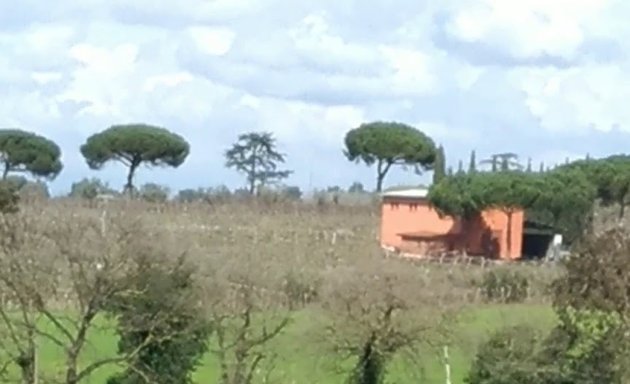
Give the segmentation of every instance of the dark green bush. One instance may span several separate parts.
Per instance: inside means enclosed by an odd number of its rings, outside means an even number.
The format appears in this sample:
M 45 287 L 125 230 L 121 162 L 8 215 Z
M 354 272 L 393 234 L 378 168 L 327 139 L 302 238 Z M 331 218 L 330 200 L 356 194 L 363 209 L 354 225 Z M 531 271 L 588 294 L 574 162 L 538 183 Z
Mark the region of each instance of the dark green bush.
M 135 354 L 127 370 L 108 379 L 107 384 L 187 384 L 192 383 L 191 375 L 208 349 L 208 342 L 211 330 L 209 324 L 200 308 L 194 292 L 192 268 L 181 262 L 170 268 L 157 265 L 152 260 L 144 259 L 139 261 L 136 273 L 131 275 L 134 290 L 137 294 L 114 297 L 111 303 L 110 313 L 117 319 L 119 339 L 118 350 L 121 355 Z
M 498 331 L 484 344 L 480 347 L 469 373 L 465 380 L 465 384 L 539 384 L 536 380 L 538 366 L 535 358 L 538 350 L 539 338 L 537 332 L 532 328 L 525 326 L 515 326 Z
M 596 383 L 619 384 L 627 382 L 623 378 L 624 371 L 618 355 L 617 341 L 624 338 L 616 332 L 615 316 L 602 312 L 575 311 L 560 317 L 560 323 L 543 339 L 533 328 L 522 326 L 507 328 L 496 333 L 480 347 L 466 379 L 465 384 L 591 384 Z
M 20 200 L 19 189 L 17 185 L 9 180 L 0 181 L 0 213 L 16 213 L 19 209 L 19 204 Z

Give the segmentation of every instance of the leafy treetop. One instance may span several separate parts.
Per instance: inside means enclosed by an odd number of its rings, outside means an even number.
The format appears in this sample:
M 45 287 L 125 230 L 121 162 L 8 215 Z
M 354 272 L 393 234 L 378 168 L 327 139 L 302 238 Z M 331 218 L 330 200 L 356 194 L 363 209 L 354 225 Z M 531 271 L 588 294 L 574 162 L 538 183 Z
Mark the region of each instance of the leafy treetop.
M 587 177 L 585 173 L 578 169 L 565 169 L 559 168 L 549 172 L 539 174 L 544 187 L 538 199 L 528 212 L 528 216 L 538 221 L 546 223 L 561 231 L 567 238 L 570 243 L 582 234 L 585 225 L 590 215 L 596 196 L 596 188 Z
M 477 182 L 482 184 L 476 190 L 481 192 L 480 200 L 483 201 L 484 206 L 503 210 L 507 212 L 516 209 L 522 209 L 530 207 L 535 203 L 540 196 L 544 188 L 540 178 L 535 175 L 529 173 L 516 171 L 488 172 L 480 173 L 477 178 Z
M 604 158 L 579 160 L 558 167 L 558 170 L 580 170 L 595 187 L 597 194 L 597 198 L 605 205 L 617 204 L 619 207 L 619 219 L 623 218 L 625 213 L 625 209 L 630 203 L 630 156 L 624 155 L 615 155 Z
M 483 187 L 476 176 L 471 174 L 456 174 L 445 177 L 437 183 L 432 185 L 429 190 L 428 199 L 441 215 L 466 218 L 472 218 L 485 208 L 484 202 L 481 200 L 482 192 L 478 189 Z
M 534 175 L 521 172 L 478 172 L 471 174 L 460 173 L 447 177 L 429 189 L 428 198 L 441 214 L 469 218 L 488 208 L 495 208 L 509 212 L 515 209 L 524 209 L 534 204 L 542 192 L 543 184 Z
M 592 182 L 587 173 L 577 166 L 570 167 L 566 166 L 544 173 L 516 171 L 500 172 L 479 172 L 472 174 L 458 174 L 447 177 L 430 188 L 428 198 L 441 214 L 446 215 L 467 218 L 473 217 L 485 209 L 492 208 L 503 210 L 510 217 L 515 210 L 524 209 L 528 218 L 552 226 L 565 235 L 570 242 L 581 236 L 589 222 L 597 190 L 596 185 Z M 606 178 L 601 173 L 599 177 Z
M 0 131 L 0 158 L 4 167 L 2 176 L 5 180 L 10 172 L 24 172 L 36 176 L 44 177 L 52 180 L 60 173 L 63 167 L 61 160 L 61 151 L 58 145 L 52 141 L 44 137 L 31 132 L 15 129 L 4 129 Z
M 85 144 L 81 145 L 81 151 L 89 167 L 93 169 L 100 169 L 107 163 L 111 161 L 119 161 L 129 168 L 125 190 L 133 190 L 133 179 L 136 169 L 142 164 L 153 166 L 162 166 L 179 167 L 186 159 L 190 151 L 190 147 L 187 141 L 182 137 L 163 128 L 142 124 L 131 124 L 127 125 L 115 125 L 88 138 Z
M 436 147 L 434 141 L 420 130 L 405 124 L 394 122 L 375 121 L 377 122 L 365 123 L 347 133 L 345 139 L 345 149 L 344 153 L 350 161 L 363 161 L 367 166 L 377 165 L 377 191 L 381 191 L 383 181 L 391 166 L 396 165 L 413 166 L 417 172 L 432 169 L 436 158 Z

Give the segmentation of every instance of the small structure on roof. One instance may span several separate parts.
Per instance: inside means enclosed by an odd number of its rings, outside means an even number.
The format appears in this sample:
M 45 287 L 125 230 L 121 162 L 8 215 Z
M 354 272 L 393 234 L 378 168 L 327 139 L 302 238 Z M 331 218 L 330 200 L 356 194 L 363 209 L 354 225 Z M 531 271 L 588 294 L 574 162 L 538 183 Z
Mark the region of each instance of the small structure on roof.
M 380 241 L 383 247 L 392 247 L 404 252 L 422 255 L 438 254 L 448 252 L 464 252 L 470 255 L 477 255 L 509 260 L 520 258 L 523 238 L 524 212 L 519 210 L 513 213 L 510 221 L 508 215 L 501 210 L 491 209 L 481 212 L 477 217 L 467 220 L 460 218 L 440 215 L 427 199 L 428 188 L 410 188 L 411 189 L 385 191 L 382 195 Z M 511 220 L 511 229 L 507 226 Z

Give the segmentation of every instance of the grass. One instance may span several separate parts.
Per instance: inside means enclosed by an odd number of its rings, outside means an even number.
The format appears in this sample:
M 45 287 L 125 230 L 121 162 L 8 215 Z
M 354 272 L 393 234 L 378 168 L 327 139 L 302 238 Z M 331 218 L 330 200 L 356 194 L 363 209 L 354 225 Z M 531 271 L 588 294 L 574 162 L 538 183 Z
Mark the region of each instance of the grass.
M 327 351 L 325 340 L 316 340 L 319 323 L 311 312 L 298 312 L 295 316 L 295 320 L 286 330 L 282 336 L 274 341 L 269 347 L 277 356 L 271 382 L 281 384 L 330 384 L 343 382 L 344 376 L 338 370 L 350 367 L 351 362 L 340 363 L 338 357 Z M 525 323 L 544 330 L 551 328 L 554 322 L 554 316 L 550 307 L 538 304 L 512 304 L 508 305 L 487 305 L 474 307 L 462 313 L 451 336 L 453 341 L 449 349 L 453 384 L 462 384 L 478 345 L 482 342 L 494 331 L 506 326 Z M 411 362 L 405 359 L 398 359 L 393 361 L 387 383 L 416 383 L 439 384 L 445 382 L 445 371 L 441 356 L 442 349 L 425 348 L 423 352 L 422 361 Z M 89 334 L 89 342 L 83 360 L 83 364 L 115 355 L 117 339 L 106 324 L 100 324 Z M 63 352 L 55 345 L 42 339 L 39 351 L 40 370 L 48 376 L 57 376 L 63 373 Z M 198 383 L 218 382 L 218 365 L 213 355 L 209 352 L 204 358 L 194 377 Z M 96 371 L 85 383 L 101 384 L 106 382 L 107 378 L 116 372 L 116 367 L 109 366 Z

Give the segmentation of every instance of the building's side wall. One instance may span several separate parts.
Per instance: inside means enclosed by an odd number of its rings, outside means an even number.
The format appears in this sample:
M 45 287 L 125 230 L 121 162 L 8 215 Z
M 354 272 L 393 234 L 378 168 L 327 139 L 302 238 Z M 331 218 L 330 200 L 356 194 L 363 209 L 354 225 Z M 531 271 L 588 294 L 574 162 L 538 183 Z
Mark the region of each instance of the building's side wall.
M 521 257 L 524 216 L 524 212 L 520 210 L 512 213 L 511 224 L 511 236 L 510 249 L 508 249 L 508 216 L 505 212 L 495 209 L 484 211 L 478 219 L 469 221 L 464 224 L 459 220 L 448 217 L 440 217 L 436 210 L 424 199 L 416 199 L 388 198 L 383 201 L 382 206 L 380 236 L 381 245 L 401 248 L 410 248 L 409 242 L 404 242 L 399 235 L 400 233 L 423 232 L 436 234 L 443 234 L 463 231 L 461 239 L 457 242 L 462 249 L 466 249 L 469 253 L 490 256 L 488 252 L 489 246 L 496 251 L 496 256 L 502 259 L 516 259 Z
M 454 219 L 447 217 L 440 217 L 435 209 L 431 207 L 427 201 L 418 199 L 413 200 L 388 198 L 383 201 L 382 205 L 380 237 L 381 245 L 388 246 L 401 247 L 403 242 L 399 235 L 400 233 L 415 232 L 425 232 L 437 234 L 444 234 L 458 230 L 459 223 Z
M 501 210 L 493 209 L 482 212 L 482 217 L 485 224 L 490 230 L 498 235 L 498 241 L 500 249 L 499 257 L 503 259 L 516 259 L 521 258 L 524 218 L 524 212 L 521 210 L 516 211 L 511 214 L 511 231 L 508 231 L 508 223 L 510 220 L 508 214 Z M 508 232 L 512 240 L 508 243 Z

